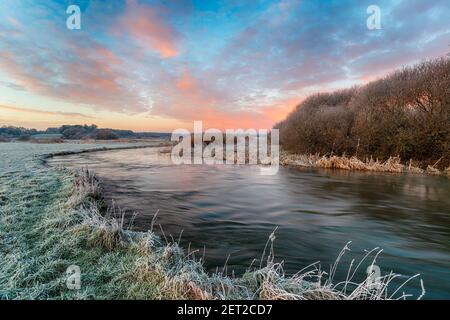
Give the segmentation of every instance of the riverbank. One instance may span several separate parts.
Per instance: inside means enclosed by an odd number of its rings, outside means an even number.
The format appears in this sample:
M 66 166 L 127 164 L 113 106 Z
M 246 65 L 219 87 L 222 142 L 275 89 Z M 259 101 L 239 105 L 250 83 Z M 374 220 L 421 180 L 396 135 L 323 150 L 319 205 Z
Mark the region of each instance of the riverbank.
M 357 171 L 385 172 L 388 173 L 403 173 L 422 174 L 433 175 L 450 176 L 450 167 L 441 171 L 436 167 L 437 163 L 433 166 L 429 165 L 425 170 L 415 165 L 411 161 L 407 164 L 403 163 L 399 157 L 391 157 L 385 161 L 381 161 L 377 159 L 370 158 L 362 160 L 355 156 L 332 156 L 308 155 L 294 154 L 282 151 L 280 155 L 280 165 L 293 166 L 330 169 L 339 169 Z
M 98 145 L 81 146 L 69 145 L 44 145 L 18 144 L 1 144 L 3 158 L 1 163 L 0 218 L 0 259 L 3 263 L 0 267 L 0 298 L 7 299 L 329 299 L 375 299 L 406 298 L 391 288 L 391 282 L 397 275 L 389 274 L 380 278 L 380 284 L 374 288 L 370 277 L 357 284 L 350 276 L 346 281 L 335 284 L 333 277 L 341 256 L 348 250 L 346 246 L 327 276 L 316 263 L 293 276 L 287 276 L 283 270 L 283 264 L 275 261 L 273 250 L 274 233 L 270 235 L 262 256 L 244 276 L 239 278 L 228 277 L 222 272 L 207 275 L 201 261 L 192 260 L 191 253 L 186 253 L 179 247 L 178 242 L 160 239 L 150 230 L 145 233 L 130 232 L 123 224 L 121 213 L 105 207 L 100 182 L 93 173 L 87 170 L 70 171 L 42 166 L 42 160 L 57 154 L 100 151 Z M 72 265 L 79 265 L 81 273 L 81 290 L 69 290 L 66 285 L 66 269 Z M 362 259 L 374 262 L 379 252 L 375 250 Z M 349 274 L 356 272 L 353 267 Z M 105 146 L 99 146 L 103 152 Z
M 297 154 L 291 153 L 285 150 L 280 150 L 279 164 L 283 166 L 287 166 L 311 168 L 336 169 L 342 170 L 357 171 L 379 172 L 386 173 L 398 173 L 421 174 L 439 176 L 446 176 L 450 177 L 450 167 L 446 168 L 439 168 L 439 164 L 441 159 L 437 161 L 432 165 L 425 166 L 415 161 L 411 160 L 407 163 L 403 162 L 398 156 L 390 156 L 387 160 L 383 161 L 372 157 L 363 159 L 353 156 L 320 155 L 318 154 Z M 251 153 L 245 152 L 245 163 L 260 163 L 258 157 L 258 153 Z M 170 153 L 173 147 L 169 146 L 161 150 L 161 153 Z M 235 151 L 234 161 L 237 163 L 237 152 Z M 223 155 L 223 161 L 227 160 L 225 151 Z

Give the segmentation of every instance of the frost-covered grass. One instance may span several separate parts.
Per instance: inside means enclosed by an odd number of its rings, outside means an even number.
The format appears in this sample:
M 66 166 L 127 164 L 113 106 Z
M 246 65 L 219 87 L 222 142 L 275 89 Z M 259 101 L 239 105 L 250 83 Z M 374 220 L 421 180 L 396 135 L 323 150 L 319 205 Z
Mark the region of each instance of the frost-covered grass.
M 164 242 L 150 230 L 145 233 L 133 232 L 124 228 L 120 212 L 107 211 L 102 200 L 101 185 L 93 173 L 83 168 L 75 172 L 46 167 L 40 160 L 44 154 L 81 151 L 87 149 L 99 149 L 100 145 L 37 145 L 22 143 L 1 144 L 0 184 L 0 298 L 7 299 L 390 299 L 407 298 L 401 288 L 392 288 L 392 281 L 397 275 L 389 274 L 378 279 L 378 285 L 374 286 L 371 276 L 361 282 L 355 282 L 354 277 L 361 264 L 351 263 L 346 280 L 335 283 L 334 274 L 341 258 L 349 248 L 344 249 L 328 272 L 324 272 L 316 262 L 290 277 L 284 273 L 283 264 L 275 261 L 273 250 L 274 233 L 270 235 L 262 256 L 242 277 L 232 278 L 220 273 L 208 274 L 200 261 L 194 260 L 182 250 L 176 242 Z M 76 264 L 81 270 L 81 289 L 77 291 L 66 289 L 66 268 Z M 375 250 L 366 254 L 361 260 L 373 264 L 380 251 Z M 114 147 L 124 147 L 118 144 Z

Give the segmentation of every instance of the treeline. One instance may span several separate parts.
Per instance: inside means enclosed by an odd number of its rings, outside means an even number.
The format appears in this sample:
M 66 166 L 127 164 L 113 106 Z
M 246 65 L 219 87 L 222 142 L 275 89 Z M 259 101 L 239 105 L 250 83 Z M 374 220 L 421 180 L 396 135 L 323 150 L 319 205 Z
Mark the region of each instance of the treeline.
M 37 135 L 41 136 L 50 135 L 48 136 L 59 135 L 64 139 L 73 140 L 82 140 L 86 139 L 107 140 L 141 138 L 146 138 L 165 137 L 169 134 L 162 133 L 146 132 L 137 133 L 130 130 L 123 130 L 104 128 L 99 128 L 94 124 L 92 125 L 64 125 L 58 128 L 51 128 L 41 131 L 34 129 L 28 129 L 20 127 L 8 126 L 0 127 L 0 139 L 4 140 L 9 139 L 27 140 Z
M 303 102 L 283 121 L 274 127 L 280 129 L 280 142 L 284 149 L 293 153 L 331 155 L 356 155 L 361 158 L 370 157 L 386 159 L 392 156 L 399 156 L 404 161 L 415 160 L 424 165 L 433 165 L 446 166 L 450 165 L 450 58 L 445 57 L 401 69 L 381 79 L 360 87 L 328 93 L 317 94 L 309 97 Z
M 39 134 L 41 132 L 35 129 L 28 129 L 20 127 L 8 126 L 2 126 L 4 127 L 0 127 L 0 141 L 2 140 L 6 140 L 12 138 L 23 138 L 25 139 L 33 135 Z
M 64 125 L 59 128 L 59 132 L 64 139 L 74 139 L 78 140 L 87 139 L 108 140 L 112 140 L 122 138 L 130 138 L 134 137 L 134 132 L 130 130 L 122 130 L 104 129 L 100 129 L 95 125 Z

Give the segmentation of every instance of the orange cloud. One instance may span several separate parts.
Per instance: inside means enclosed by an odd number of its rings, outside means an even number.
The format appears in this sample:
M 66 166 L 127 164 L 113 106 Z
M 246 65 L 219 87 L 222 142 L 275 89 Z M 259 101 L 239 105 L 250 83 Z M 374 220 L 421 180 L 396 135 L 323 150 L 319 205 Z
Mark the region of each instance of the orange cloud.
M 176 86 L 179 89 L 183 91 L 189 91 L 196 90 L 197 84 L 196 86 L 196 81 L 187 73 L 185 72 L 181 78 L 177 81 Z
M 279 102 L 274 105 L 265 107 L 262 108 L 262 113 L 264 114 L 265 118 L 273 124 L 274 124 L 285 119 L 289 113 L 293 111 L 296 106 L 302 101 L 303 97 L 293 98 L 284 100 Z
M 194 104 L 198 106 L 205 107 L 212 105 L 215 101 L 214 94 L 196 78 L 191 75 L 188 71 L 185 71 L 181 77 L 176 80 L 175 86 L 178 90 L 180 101 L 183 104 Z
M 120 20 L 120 28 L 124 28 L 126 32 L 142 45 L 147 48 L 158 53 L 161 58 L 168 58 L 175 57 L 178 53 L 176 42 L 178 35 L 172 28 L 163 22 L 156 8 L 138 4 L 136 0 L 128 0 L 126 12 Z
M 93 118 L 92 116 L 79 113 L 68 112 L 56 111 L 50 111 L 33 109 L 17 107 L 14 106 L 0 105 L 0 109 L 16 112 L 27 113 L 31 114 L 44 115 L 52 115 L 50 116 L 56 115 L 70 117 L 72 117 Z
M 79 113 L 58 111 L 51 111 L 34 109 L 5 105 L 0 105 L 1 123 L 3 125 L 23 126 L 31 128 L 44 129 L 51 127 L 57 127 L 63 124 L 72 124 L 78 122 L 88 123 L 93 122 L 97 122 L 97 119 L 93 120 L 92 116 Z
M 262 129 L 271 129 L 277 121 L 274 121 L 271 114 L 264 111 L 261 112 L 252 110 L 248 111 L 242 111 L 229 113 L 217 110 L 215 112 L 201 113 L 195 120 L 202 120 L 204 129 L 211 128 L 216 128 L 221 130 L 230 129 L 236 129 L 240 128 L 245 129 L 253 129 L 257 130 Z
M 170 117 L 184 120 L 191 123 L 195 120 L 199 120 L 203 121 L 204 129 L 210 128 L 225 129 L 230 129 L 241 128 L 246 129 L 250 128 L 257 129 L 268 129 L 272 128 L 274 124 L 284 119 L 295 107 L 301 101 L 301 97 L 278 101 L 272 105 L 256 107 L 249 109 L 239 109 L 233 108 L 229 105 L 222 105 L 214 101 L 213 98 L 208 99 L 207 92 L 192 90 L 196 85 L 183 76 L 177 84 L 184 95 L 179 96 L 171 103 L 170 110 L 162 110 L 158 109 L 159 113 L 164 113 Z
M 214 87 L 207 77 L 197 78 L 192 73 L 185 69 L 179 77 L 174 79 L 172 86 L 166 87 L 163 93 L 167 98 L 166 103 L 156 103 L 150 113 L 174 119 L 179 119 L 185 122 L 192 124 L 194 120 L 202 120 L 205 128 L 229 129 L 236 128 L 244 128 L 265 129 L 272 128 L 274 124 L 284 119 L 295 107 L 301 101 L 301 97 L 288 99 L 280 99 L 269 105 L 261 104 L 257 104 L 255 100 L 251 103 L 251 107 L 245 108 L 241 108 L 223 92 Z
M 106 65 L 117 65 L 121 63 L 121 60 L 112 52 L 108 49 L 104 47 L 99 47 L 95 49 L 95 50 L 97 57 L 99 57 L 103 60 L 109 63 L 105 64 Z
M 58 127 L 65 124 L 69 125 L 78 124 L 89 124 L 94 123 L 100 127 L 106 128 L 125 129 L 130 129 L 136 131 L 152 131 L 171 132 L 174 128 L 183 127 L 188 128 L 192 124 L 173 119 L 154 117 L 144 114 L 131 115 L 113 112 L 109 113 L 104 113 L 95 117 L 86 114 L 60 111 L 50 111 L 19 107 L 7 105 L 0 105 L 0 121 L 2 125 L 24 126 L 24 127 L 40 129 L 41 130 L 50 127 Z

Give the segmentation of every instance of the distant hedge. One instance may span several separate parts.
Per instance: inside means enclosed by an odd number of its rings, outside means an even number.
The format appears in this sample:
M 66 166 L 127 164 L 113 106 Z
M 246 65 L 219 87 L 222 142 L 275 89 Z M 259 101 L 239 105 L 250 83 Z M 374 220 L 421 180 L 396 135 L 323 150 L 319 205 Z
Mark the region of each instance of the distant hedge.
M 438 160 L 440 166 L 450 166 L 450 58 L 444 57 L 401 69 L 381 79 L 360 87 L 356 87 L 331 93 L 316 94 L 307 98 L 283 121 L 274 127 L 280 129 L 280 142 L 286 150 L 297 153 L 343 154 L 384 159 L 398 155 L 405 161 L 412 159 L 420 162 L 424 165 L 435 164 Z
M 39 131 L 35 129 L 29 129 L 20 127 L 8 126 L 4 126 L 0 127 L 0 141 L 8 141 L 11 139 L 26 141 L 33 137 L 37 137 L 40 135 L 57 135 L 65 139 L 70 140 L 96 139 L 101 140 L 111 140 L 125 138 L 125 139 L 136 138 L 166 138 L 170 136 L 168 133 L 148 132 L 134 132 L 131 130 L 124 130 L 104 128 L 99 128 L 94 124 L 90 125 L 64 125 L 58 128 L 49 128 L 44 131 Z

